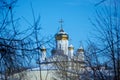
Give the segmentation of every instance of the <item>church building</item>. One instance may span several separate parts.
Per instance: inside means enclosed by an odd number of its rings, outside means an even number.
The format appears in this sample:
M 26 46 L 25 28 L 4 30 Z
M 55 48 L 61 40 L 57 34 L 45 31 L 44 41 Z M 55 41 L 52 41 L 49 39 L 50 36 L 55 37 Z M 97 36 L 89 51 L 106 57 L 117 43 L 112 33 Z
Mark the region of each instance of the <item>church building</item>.
M 61 22 L 61 27 L 59 31 L 59 32 L 56 33 L 54 37 L 55 37 L 56 47 L 54 49 L 53 48 L 51 52 L 52 56 L 57 55 L 64 55 L 68 57 L 70 59 L 74 58 L 76 55 L 78 57 L 79 55 L 79 60 L 84 61 L 84 50 L 82 45 L 80 45 L 80 47 L 76 50 L 78 51 L 74 51 L 74 48 L 72 44 L 69 44 L 69 36 L 64 30 L 62 26 L 63 21 L 61 19 L 60 24 Z M 46 50 L 45 46 L 42 46 L 41 48 L 41 52 L 42 56 L 41 55 L 43 62 L 46 58 L 47 60 L 46 52 L 47 48 Z
M 14 75 L 15 79 L 16 80 L 20 78 L 22 79 L 20 80 L 76 80 L 82 78 L 82 74 L 84 73 L 85 62 L 84 59 L 84 51 L 83 46 L 81 46 L 76 50 L 78 51 L 74 51 L 74 48 L 72 44 L 69 44 L 69 36 L 64 30 L 62 26 L 62 22 L 63 22 L 61 19 L 60 24 L 61 22 L 61 27 L 59 31 L 54 35 L 55 39 L 56 45 L 54 49 L 52 49 L 51 54 L 53 54 L 49 57 L 47 57 L 46 52 L 47 49 L 46 49 L 44 45 L 43 44 L 40 50 L 40 54 L 41 54 L 40 58 L 40 62 L 36 63 L 41 66 L 38 67 L 36 68 L 29 69 L 20 73 Z M 13 78 L 11 79 L 13 80 Z
M 42 54 L 41 58 L 44 64 L 46 64 L 46 62 L 49 66 L 53 65 L 52 66 L 54 65 L 54 70 L 55 68 L 54 74 L 56 74 L 57 78 L 61 78 L 60 79 L 61 80 L 69 76 L 69 78 L 71 78 L 70 80 L 76 79 L 76 78 L 80 77 L 80 73 L 81 75 L 84 71 L 85 66 L 84 51 L 82 44 L 77 50 L 78 51 L 74 51 L 74 48 L 72 44 L 69 44 L 69 36 L 64 30 L 62 26 L 62 22 L 63 22 L 61 19 L 60 24 L 61 22 L 61 27 L 59 31 L 55 34 L 55 38 L 56 46 L 53 50 L 52 48 L 51 55 L 52 53 L 51 57 L 47 58 L 46 54 L 46 50 L 47 50 L 43 45 L 41 48 L 41 54 Z M 54 79 L 57 80 L 58 80 L 58 79 Z M 68 78 L 67 80 L 69 80 Z

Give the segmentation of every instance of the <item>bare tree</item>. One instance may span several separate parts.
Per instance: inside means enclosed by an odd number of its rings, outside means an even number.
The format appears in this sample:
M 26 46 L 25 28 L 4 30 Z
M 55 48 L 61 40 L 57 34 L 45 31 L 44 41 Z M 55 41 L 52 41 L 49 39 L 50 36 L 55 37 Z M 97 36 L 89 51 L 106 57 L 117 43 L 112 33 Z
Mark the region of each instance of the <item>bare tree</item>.
M 106 63 L 110 68 L 111 66 L 113 71 L 113 75 L 112 75 L 114 80 L 119 80 L 120 78 L 120 73 L 119 75 L 120 71 L 119 73 L 120 65 L 119 63 L 120 59 L 120 18 L 119 20 L 120 16 L 120 8 L 119 10 L 120 5 L 120 1 L 118 0 L 105 0 L 98 5 L 96 5 L 97 10 L 96 11 L 96 15 L 97 15 L 95 19 L 95 22 L 92 22 L 93 26 L 94 25 L 96 31 L 95 36 L 97 43 L 95 45 L 97 46 L 97 50 L 94 52 L 101 55 L 100 56 L 104 57 L 103 60 L 104 58 L 103 62 L 108 62 Z M 99 58 L 97 61 L 98 56 L 94 55 L 94 56 L 96 59 L 97 63 L 96 65 L 100 62 Z M 91 52 L 95 50 L 93 50 L 90 52 L 93 54 L 95 54 Z M 98 7 L 101 6 L 103 7 Z M 102 74 L 101 77 L 103 76 Z M 104 4 L 104 8 L 103 6 Z
M 73 58 L 69 58 L 68 56 L 63 54 L 63 51 L 59 50 L 61 51 L 57 50 L 55 54 L 49 59 L 48 60 L 47 64 L 48 64 L 52 65 L 54 70 L 53 73 L 54 77 L 53 75 L 53 80 L 55 79 L 56 80 L 56 79 L 59 80 L 79 80 L 83 79 L 82 76 L 83 78 L 84 71 L 85 67 L 84 69 L 85 65 L 85 62 L 80 60 L 79 57 L 79 55 L 74 56 Z M 86 79 L 85 77 L 84 80 Z
M 107 62 L 103 59 L 105 59 L 105 55 L 104 57 L 103 52 L 100 52 L 101 48 L 100 50 L 99 48 L 96 44 L 96 43 L 89 41 L 87 48 L 85 52 L 86 62 L 87 67 L 86 68 L 86 76 L 87 74 L 88 78 L 91 78 L 95 80 L 111 80 L 107 78 L 110 76 L 109 73 L 110 72 L 106 69 L 105 62 Z
M 16 6 L 17 0 L 13 0 L 9 1 L 5 0 L 1 0 L 0 3 L 0 36 L 0 73 L 1 79 L 6 80 L 8 79 L 8 76 L 15 74 L 15 73 L 23 71 L 27 69 L 29 65 L 30 66 L 33 59 L 37 59 L 40 58 L 38 53 L 41 45 L 45 44 L 46 43 L 50 41 L 48 40 L 43 43 L 43 40 L 44 38 L 40 36 L 40 38 L 38 38 L 39 33 L 41 29 L 40 22 L 40 18 L 39 16 L 36 20 L 34 13 L 33 9 L 32 8 L 33 20 L 33 24 L 28 24 L 31 26 L 27 29 L 22 31 L 18 29 L 19 25 L 18 26 L 19 20 L 20 18 L 15 19 L 14 16 L 14 9 Z M 23 19 L 27 22 L 28 22 L 26 18 L 25 20 L 24 16 Z M 41 70 L 40 71 L 40 75 L 41 75 Z M 39 78 L 42 80 L 41 77 Z

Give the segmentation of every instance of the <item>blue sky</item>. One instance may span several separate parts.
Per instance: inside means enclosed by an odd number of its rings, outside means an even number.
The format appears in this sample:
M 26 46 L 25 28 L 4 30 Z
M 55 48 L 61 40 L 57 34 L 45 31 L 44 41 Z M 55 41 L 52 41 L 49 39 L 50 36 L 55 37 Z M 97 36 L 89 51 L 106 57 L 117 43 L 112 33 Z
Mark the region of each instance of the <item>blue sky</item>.
M 32 7 L 33 7 L 36 18 L 39 14 L 41 17 L 40 22 L 42 29 L 42 33 L 44 32 L 43 36 L 44 35 L 50 35 L 54 36 L 57 31 L 58 33 L 60 26 L 59 20 L 62 18 L 64 21 L 63 25 L 64 31 L 68 33 L 71 40 L 69 41 L 75 46 L 73 47 L 78 48 L 80 44 L 80 41 L 82 41 L 84 46 L 85 43 L 86 45 L 86 40 L 91 37 L 90 34 L 93 30 L 92 31 L 92 26 L 89 20 L 90 17 L 92 19 L 94 17 L 95 17 L 94 9 L 95 7 L 94 5 L 95 3 L 101 1 L 99 0 L 30 0 L 18 0 L 17 6 L 16 9 L 16 14 L 20 17 L 25 17 L 29 22 L 33 22 L 32 12 L 30 4 L 30 2 L 32 3 Z M 24 26 L 29 26 L 24 22 L 21 24 Z

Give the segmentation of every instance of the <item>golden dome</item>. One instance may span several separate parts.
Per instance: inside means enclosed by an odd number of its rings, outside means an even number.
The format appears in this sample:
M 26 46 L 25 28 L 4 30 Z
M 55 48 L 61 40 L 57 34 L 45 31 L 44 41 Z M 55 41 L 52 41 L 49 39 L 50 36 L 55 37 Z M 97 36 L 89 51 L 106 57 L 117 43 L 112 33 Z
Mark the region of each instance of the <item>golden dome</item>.
M 65 32 L 63 32 L 65 31 L 61 28 L 59 32 L 55 35 L 56 40 L 68 40 L 68 38 L 69 38 L 67 33 Z
M 74 49 L 73 45 L 70 45 L 68 48 L 68 50 L 73 50 Z

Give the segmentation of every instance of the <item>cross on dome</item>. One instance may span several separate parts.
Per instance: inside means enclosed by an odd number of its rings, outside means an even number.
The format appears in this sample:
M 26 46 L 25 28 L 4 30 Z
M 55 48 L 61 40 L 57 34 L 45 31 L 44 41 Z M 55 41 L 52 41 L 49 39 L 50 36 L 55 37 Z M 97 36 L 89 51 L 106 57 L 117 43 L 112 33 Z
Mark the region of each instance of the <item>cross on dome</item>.
M 60 22 L 61 27 L 60 32 L 64 32 L 62 25 L 63 21 L 64 23 L 63 19 L 60 19 L 59 24 Z

